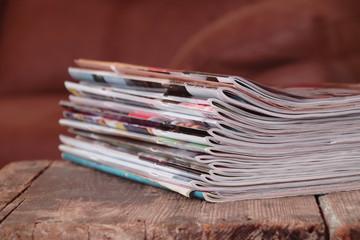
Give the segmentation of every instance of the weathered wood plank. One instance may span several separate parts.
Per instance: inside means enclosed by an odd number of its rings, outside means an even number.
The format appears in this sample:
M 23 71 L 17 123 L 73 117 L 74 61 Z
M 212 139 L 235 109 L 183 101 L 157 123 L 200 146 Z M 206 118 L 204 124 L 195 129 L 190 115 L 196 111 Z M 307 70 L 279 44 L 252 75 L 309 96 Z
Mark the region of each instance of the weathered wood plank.
M 71 239 L 96 238 L 119 239 L 184 239 L 218 239 L 224 238 L 247 239 L 324 239 L 325 228 L 315 198 L 311 196 L 236 202 L 220 204 L 207 203 L 197 199 L 189 199 L 168 191 L 136 183 L 86 168 L 65 162 L 54 162 L 31 186 L 25 193 L 25 199 L 0 225 L 0 238 L 9 238 L 14 237 L 21 238 L 48 239 L 67 238 Z
M 43 160 L 45 161 L 41 161 L 29 162 L 31 161 L 14 162 L 5 166 L 4 168 L 0 169 L 0 211 L 6 207 L 10 203 L 22 192 L 28 187 L 35 178 L 51 164 L 51 161 Z
M 25 198 L 24 194 L 22 194 L 18 196 L 5 207 L 0 211 L 0 223 L 8 216 L 23 202 Z
M 319 197 L 320 206 L 321 206 L 327 226 L 328 226 L 330 235 L 330 239 L 351 239 L 356 240 L 360 239 L 360 191 L 351 191 L 347 192 L 342 192 L 329 194 Z

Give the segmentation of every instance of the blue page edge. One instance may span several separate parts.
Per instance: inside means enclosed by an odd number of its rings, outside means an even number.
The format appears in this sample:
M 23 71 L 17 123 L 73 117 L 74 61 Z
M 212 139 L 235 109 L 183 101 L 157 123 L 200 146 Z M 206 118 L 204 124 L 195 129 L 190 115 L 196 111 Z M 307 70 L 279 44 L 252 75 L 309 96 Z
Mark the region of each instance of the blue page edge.
M 62 158 L 78 164 L 81 165 L 93 168 L 104 172 L 124 178 L 142 183 L 153 186 L 172 191 L 172 190 L 165 187 L 160 184 L 141 177 L 118 169 L 111 168 L 111 167 L 96 163 L 67 153 L 62 153 Z M 198 191 L 193 191 L 190 193 L 190 197 L 195 197 L 204 200 L 204 196 L 202 192 Z

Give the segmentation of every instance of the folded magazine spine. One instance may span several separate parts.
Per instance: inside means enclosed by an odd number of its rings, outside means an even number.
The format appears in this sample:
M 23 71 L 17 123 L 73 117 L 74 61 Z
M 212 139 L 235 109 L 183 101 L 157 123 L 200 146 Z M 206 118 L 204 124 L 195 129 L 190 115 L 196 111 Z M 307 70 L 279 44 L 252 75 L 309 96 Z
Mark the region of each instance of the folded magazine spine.
M 175 191 L 165 184 L 162 184 L 130 173 L 104 165 L 93 162 L 73 155 L 65 153 L 62 153 L 62 158 L 83 166 L 90 167 L 104 172 L 137 182 L 153 186 L 172 191 Z M 198 191 L 192 191 L 186 196 L 191 197 L 193 197 L 198 198 L 204 200 L 204 195 L 202 192 Z

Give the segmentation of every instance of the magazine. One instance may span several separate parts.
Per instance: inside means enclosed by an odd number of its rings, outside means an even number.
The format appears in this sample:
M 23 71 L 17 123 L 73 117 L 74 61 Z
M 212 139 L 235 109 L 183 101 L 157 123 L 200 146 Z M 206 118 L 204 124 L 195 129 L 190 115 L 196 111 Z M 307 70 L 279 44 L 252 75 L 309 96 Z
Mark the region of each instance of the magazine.
M 360 189 L 360 84 L 327 84 L 286 89 L 275 89 L 240 77 L 142 66 L 113 62 L 78 59 L 75 66 L 68 69 L 74 81 L 66 81 L 65 86 L 70 95 L 68 100 L 63 100 L 59 103 L 64 109 L 60 124 L 69 128 L 69 136 L 60 136 L 61 144 L 59 148 L 64 159 L 126 178 L 177 192 L 188 197 L 198 197 L 211 202 L 218 202 L 317 194 Z

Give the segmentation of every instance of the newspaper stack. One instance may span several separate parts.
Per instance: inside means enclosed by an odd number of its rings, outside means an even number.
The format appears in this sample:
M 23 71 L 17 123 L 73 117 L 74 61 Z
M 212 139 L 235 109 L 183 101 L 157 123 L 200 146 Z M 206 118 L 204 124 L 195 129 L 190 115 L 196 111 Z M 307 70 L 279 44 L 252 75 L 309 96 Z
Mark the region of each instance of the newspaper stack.
M 68 101 L 61 101 L 64 111 L 60 124 L 67 127 L 72 136 L 59 136 L 62 143 L 59 147 L 64 159 L 140 182 L 172 190 L 186 196 L 199 197 L 211 202 L 217 202 L 325 193 L 360 189 L 360 85 L 323 86 L 278 90 L 235 76 L 222 76 L 213 74 L 154 68 L 120 63 L 80 59 L 75 61 L 78 67 L 69 67 L 69 73 L 75 81 L 64 83 L 71 94 Z

